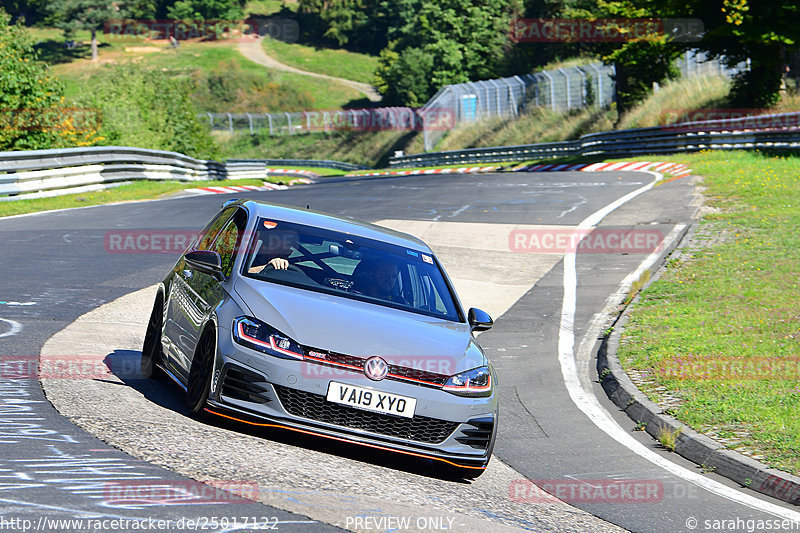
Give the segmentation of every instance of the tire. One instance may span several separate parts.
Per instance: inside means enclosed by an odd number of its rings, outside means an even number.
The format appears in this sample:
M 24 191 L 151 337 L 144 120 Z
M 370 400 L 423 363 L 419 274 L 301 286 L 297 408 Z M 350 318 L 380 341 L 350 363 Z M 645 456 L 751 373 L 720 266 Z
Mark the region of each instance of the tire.
M 198 345 L 191 366 L 187 383 L 186 400 L 190 411 L 193 416 L 202 416 L 209 395 L 216 352 L 216 336 L 213 328 L 208 328 L 204 332 Z
M 142 349 L 141 370 L 144 378 L 154 378 L 159 379 L 165 376 L 159 365 L 163 364 L 163 350 L 161 342 L 161 338 L 163 325 L 163 300 L 160 294 L 156 297 L 154 305 L 148 324 Z

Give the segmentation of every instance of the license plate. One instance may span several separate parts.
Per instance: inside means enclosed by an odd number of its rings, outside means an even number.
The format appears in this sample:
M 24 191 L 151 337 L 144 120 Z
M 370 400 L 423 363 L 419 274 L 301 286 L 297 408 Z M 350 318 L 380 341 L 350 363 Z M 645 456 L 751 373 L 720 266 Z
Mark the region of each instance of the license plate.
M 365 410 L 413 418 L 417 399 L 346 384 L 330 381 L 327 397 L 328 401 Z

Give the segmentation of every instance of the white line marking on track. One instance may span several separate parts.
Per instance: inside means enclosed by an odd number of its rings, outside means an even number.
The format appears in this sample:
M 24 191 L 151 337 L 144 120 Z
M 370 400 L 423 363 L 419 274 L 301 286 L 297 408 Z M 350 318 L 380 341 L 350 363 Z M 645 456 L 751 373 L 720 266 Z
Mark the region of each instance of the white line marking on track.
M 566 253 L 564 261 L 563 284 L 564 288 L 558 344 L 558 355 L 564 381 L 572 401 L 596 426 L 612 438 L 638 455 L 672 474 L 696 485 L 714 494 L 759 511 L 763 511 L 778 517 L 800 522 L 800 513 L 744 493 L 678 465 L 654 452 L 635 439 L 622 428 L 601 405 L 591 390 L 585 388 L 581 382 L 575 361 L 574 346 L 575 341 L 573 329 L 576 309 L 577 289 L 576 252 Z M 587 217 L 576 227 L 576 231 L 583 231 L 593 227 L 614 210 L 629 201 L 652 188 L 663 176 L 655 172 L 646 171 L 654 177 L 654 181 L 618 199 Z M 643 271 L 647 263 L 654 260 L 651 255 L 645 258 L 636 271 L 625 278 L 621 286 L 633 279 L 636 272 Z
M 465 211 L 470 208 L 470 205 L 464 205 L 464 206 L 455 211 L 450 215 L 449 216 L 450 218 L 455 217 L 457 216 Z
M 0 334 L 0 338 L 14 336 L 22 330 L 22 325 L 14 320 L 0 318 L 0 322 L 4 322 L 10 325 L 10 330 L 6 332 Z

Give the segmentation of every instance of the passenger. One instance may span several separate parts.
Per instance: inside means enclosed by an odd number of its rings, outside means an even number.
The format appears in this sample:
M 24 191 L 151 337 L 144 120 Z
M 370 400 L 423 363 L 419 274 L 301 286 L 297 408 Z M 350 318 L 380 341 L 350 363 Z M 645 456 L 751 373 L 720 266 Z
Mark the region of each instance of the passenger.
M 399 271 L 396 264 L 388 260 L 381 259 L 366 264 L 363 268 L 363 274 L 360 285 L 363 293 L 369 296 L 403 304 L 408 304 L 398 290 L 398 275 Z

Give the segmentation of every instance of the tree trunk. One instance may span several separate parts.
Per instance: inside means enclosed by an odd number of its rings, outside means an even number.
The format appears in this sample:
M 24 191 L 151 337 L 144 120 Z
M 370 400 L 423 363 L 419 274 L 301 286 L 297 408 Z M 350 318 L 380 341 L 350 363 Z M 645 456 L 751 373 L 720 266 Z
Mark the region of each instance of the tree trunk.
M 96 29 L 92 27 L 91 32 L 91 51 L 92 61 L 98 61 L 98 46 L 96 33 Z

